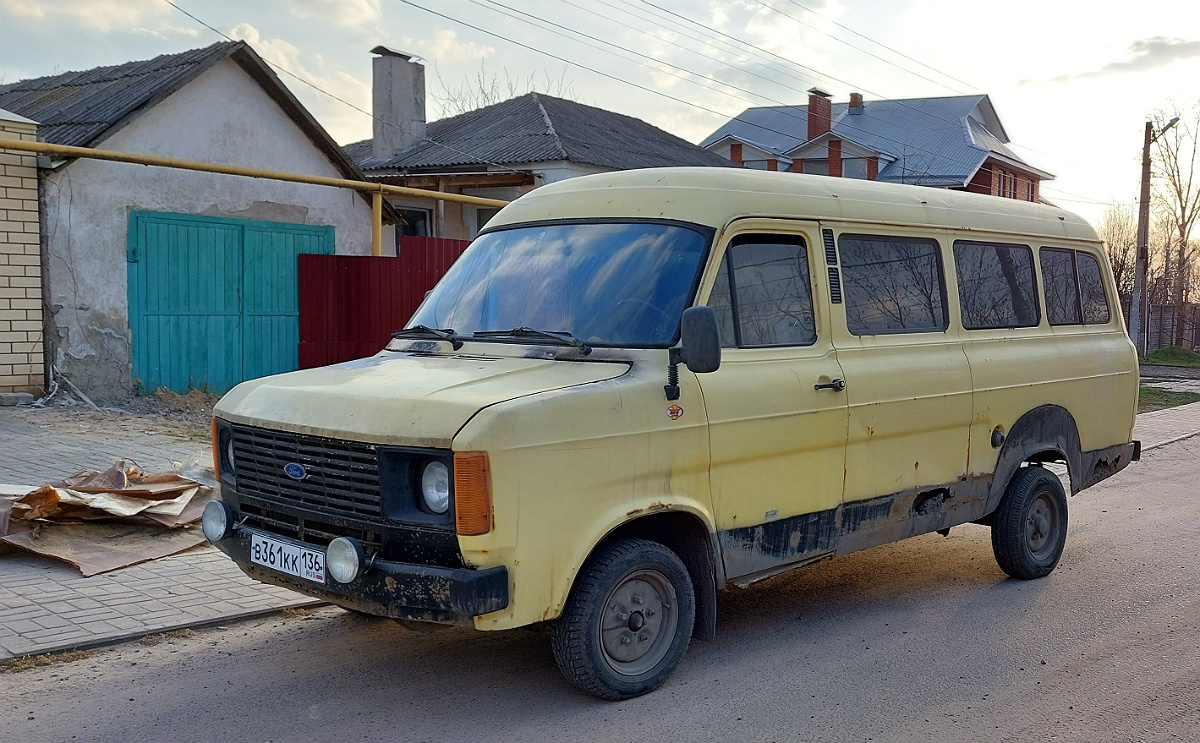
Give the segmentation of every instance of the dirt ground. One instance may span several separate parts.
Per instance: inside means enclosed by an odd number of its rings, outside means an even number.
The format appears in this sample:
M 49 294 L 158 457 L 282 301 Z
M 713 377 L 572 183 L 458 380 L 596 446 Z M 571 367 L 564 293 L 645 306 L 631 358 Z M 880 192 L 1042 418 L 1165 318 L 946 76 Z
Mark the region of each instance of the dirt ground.
M 193 390 L 183 396 L 162 388 L 147 396 L 133 398 L 119 405 L 107 405 L 97 409 L 66 394 L 58 393 L 43 406 L 20 406 L 8 409 L 14 417 L 30 424 L 59 431 L 86 434 L 101 434 L 117 432 L 131 432 L 167 435 L 206 443 L 210 438 L 212 410 L 220 396 Z

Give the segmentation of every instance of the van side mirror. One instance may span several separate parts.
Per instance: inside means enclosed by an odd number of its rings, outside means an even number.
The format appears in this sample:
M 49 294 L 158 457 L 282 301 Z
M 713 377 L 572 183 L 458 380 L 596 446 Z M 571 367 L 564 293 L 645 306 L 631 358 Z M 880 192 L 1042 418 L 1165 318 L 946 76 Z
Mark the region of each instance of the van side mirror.
M 720 369 L 722 349 L 717 318 L 714 310 L 707 306 L 688 307 L 682 314 L 681 323 L 681 334 L 682 346 L 680 359 L 693 373 L 710 373 Z
M 687 308 L 681 315 L 681 345 L 669 349 L 668 381 L 664 388 L 667 400 L 678 400 L 680 395 L 678 380 L 678 364 L 684 362 L 693 373 L 708 373 L 716 371 L 720 367 L 722 350 L 716 313 L 712 308 L 705 306 Z

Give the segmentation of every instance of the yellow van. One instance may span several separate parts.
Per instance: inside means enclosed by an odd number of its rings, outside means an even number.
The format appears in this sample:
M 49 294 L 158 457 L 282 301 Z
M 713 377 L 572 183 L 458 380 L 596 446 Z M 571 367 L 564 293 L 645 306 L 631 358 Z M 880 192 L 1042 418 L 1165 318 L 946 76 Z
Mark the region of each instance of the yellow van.
M 1140 455 L 1132 436 L 1138 387 L 1137 356 L 1125 332 L 1109 265 L 1093 230 L 1078 217 L 1054 207 L 958 192 L 825 177 L 735 169 L 647 169 L 578 178 L 541 187 L 501 210 L 383 351 L 370 358 L 243 383 L 217 405 L 213 442 L 223 497 L 204 512 L 205 534 L 250 576 L 365 613 L 497 630 L 549 622 L 555 658 L 569 682 L 604 699 L 625 699 L 657 688 L 678 664 L 691 638 L 715 637 L 717 591 L 847 552 L 972 522 L 989 526 L 999 568 L 1016 579 L 1041 578 L 1055 569 L 1067 535 L 1067 498 L 1048 462 L 1065 462 L 1073 494 L 1119 471 Z

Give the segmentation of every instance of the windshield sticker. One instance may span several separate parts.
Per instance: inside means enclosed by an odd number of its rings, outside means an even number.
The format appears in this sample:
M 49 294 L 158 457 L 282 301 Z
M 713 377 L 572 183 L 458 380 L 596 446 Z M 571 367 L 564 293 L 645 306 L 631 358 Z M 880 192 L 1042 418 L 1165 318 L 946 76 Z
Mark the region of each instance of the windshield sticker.
M 678 405 L 671 405 L 667 410 L 667 414 L 670 419 L 675 420 L 679 419 L 684 413 L 684 411 L 682 407 Z

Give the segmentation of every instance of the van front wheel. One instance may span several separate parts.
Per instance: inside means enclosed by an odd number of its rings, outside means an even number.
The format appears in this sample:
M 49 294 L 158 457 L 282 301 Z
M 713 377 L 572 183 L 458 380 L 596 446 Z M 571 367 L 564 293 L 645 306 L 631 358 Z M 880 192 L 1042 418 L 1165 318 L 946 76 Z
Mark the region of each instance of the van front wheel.
M 552 628 L 552 645 L 557 664 L 568 681 L 585 692 L 610 700 L 622 700 L 644 694 L 660 686 L 674 670 L 689 645 L 695 614 L 695 595 L 688 571 L 677 555 L 659 543 L 628 538 L 608 544 L 589 561 L 577 579 L 564 611 Z
M 1060 559 L 1064 548 L 1067 531 L 1067 499 L 1061 482 L 1055 474 L 1040 466 L 1031 466 L 1020 469 L 1011 481 L 992 520 L 992 544 L 995 557 L 1001 569 L 1011 577 L 1026 580 L 1044 577 L 1054 570 Z

